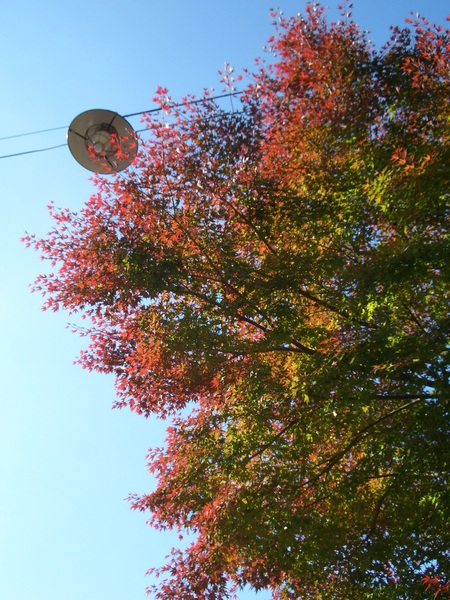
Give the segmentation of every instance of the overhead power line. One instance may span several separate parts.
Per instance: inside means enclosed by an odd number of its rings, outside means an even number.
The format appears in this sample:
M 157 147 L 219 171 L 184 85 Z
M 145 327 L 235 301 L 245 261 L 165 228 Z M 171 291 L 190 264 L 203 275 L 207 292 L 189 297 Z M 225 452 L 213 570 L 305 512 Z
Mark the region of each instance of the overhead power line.
M 17 138 L 20 137 L 28 136 L 45 133 L 63 129 L 67 128 L 64 126 L 60 126 L 62 127 L 56 127 L 42 130 L 13 135 L 2 137 L 1 136 L 0 141 Z
M 0 156 L 0 159 L 9 158 L 20 156 L 28 154 L 37 153 L 52 150 L 63 147 L 67 146 L 66 142 L 63 144 L 57 145 L 55 146 L 37 149 L 20 152 L 7 155 Z
M 177 108 L 191 104 L 198 104 L 210 100 L 217 100 L 229 97 L 233 97 L 244 93 L 240 91 L 236 91 L 234 92 L 226 93 L 206 98 L 200 98 L 186 102 L 169 104 L 169 108 Z M 4 141 L 29 136 L 47 133 L 63 129 L 67 130 L 70 127 L 67 125 L 40 130 L 6 136 L 0 138 L 0 141 Z M 61 148 L 67 145 L 66 143 L 58 145 L 15 153 L 0 156 L 1 159 L 11 158 L 30 154 L 43 152 L 56 149 Z M 123 115 L 124 118 L 128 118 L 145 114 L 150 114 L 162 111 L 164 107 L 159 107 L 151 109 Z M 138 132 L 145 131 L 145 129 L 142 129 Z

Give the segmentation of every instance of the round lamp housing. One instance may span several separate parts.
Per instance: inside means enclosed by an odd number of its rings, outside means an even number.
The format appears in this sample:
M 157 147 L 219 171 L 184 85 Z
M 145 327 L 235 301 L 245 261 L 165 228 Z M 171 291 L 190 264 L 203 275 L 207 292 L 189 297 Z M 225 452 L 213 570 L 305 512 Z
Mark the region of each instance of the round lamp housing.
M 109 174 L 121 171 L 131 164 L 136 155 L 138 147 L 138 141 L 134 130 L 127 120 L 115 112 L 101 109 L 94 109 L 83 112 L 72 121 L 67 134 L 67 141 L 70 151 L 79 164 L 91 171 L 102 174 Z

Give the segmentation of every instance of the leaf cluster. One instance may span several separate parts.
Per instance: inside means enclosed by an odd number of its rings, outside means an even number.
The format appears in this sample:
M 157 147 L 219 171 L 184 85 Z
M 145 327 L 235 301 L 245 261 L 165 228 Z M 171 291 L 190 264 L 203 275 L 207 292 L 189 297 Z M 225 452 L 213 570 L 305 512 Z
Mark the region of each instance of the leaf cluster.
M 450 501 L 449 494 L 449 187 L 449 33 L 422 20 L 393 31 L 391 40 L 380 52 L 372 48 L 350 17 L 329 24 L 320 5 L 309 5 L 304 15 L 280 19 L 271 45 L 276 61 L 257 72 L 244 92 L 240 111 L 228 113 L 206 94 L 203 101 L 170 107 L 163 89 L 156 99 L 165 110 L 164 121 L 147 117 L 150 138 L 143 142 L 135 165 L 126 174 L 96 181 L 97 191 L 79 214 L 51 209 L 57 225 L 45 238 L 26 238 L 58 271 L 38 277 L 35 288 L 46 294 L 46 308 L 81 311 L 93 324 L 85 332 L 92 340 L 80 359 L 84 367 L 116 375 L 117 405 L 171 420 L 165 447 L 150 451 L 147 465 L 158 481 L 155 491 L 132 499 L 133 508 L 150 512 L 153 527 L 193 532 L 197 539 L 184 551 L 175 548 L 167 564 L 153 572 L 164 577 L 154 589 L 155 598 L 226 598 L 242 585 L 271 590 L 274 599 L 422 598 L 448 594 Z

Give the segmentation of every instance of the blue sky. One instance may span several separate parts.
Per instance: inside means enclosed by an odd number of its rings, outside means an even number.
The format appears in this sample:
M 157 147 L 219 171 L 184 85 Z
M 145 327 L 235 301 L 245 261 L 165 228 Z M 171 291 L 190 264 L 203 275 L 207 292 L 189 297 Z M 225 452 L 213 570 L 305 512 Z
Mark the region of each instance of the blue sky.
M 114 398 L 113 381 L 107 377 L 88 373 L 72 364 L 84 342 L 66 328 L 67 315 L 41 312 L 41 297 L 30 294 L 28 286 L 44 267 L 35 253 L 24 248 L 19 241 L 25 230 L 43 235 L 51 226 L 46 206 L 50 201 L 78 210 L 94 191 L 87 171 L 77 164 L 66 148 L 0 160 L 1 233 L 0 304 L 0 600 L 144 600 L 148 567 L 160 565 L 176 538 L 156 532 L 145 526 L 145 516 L 131 512 L 125 498 L 131 492 L 149 492 L 153 483 L 145 468 L 146 449 L 163 441 L 163 424 L 110 408 Z M 3 87 L 0 97 L 0 138 L 69 124 L 76 115 L 90 108 L 106 108 L 126 115 L 153 107 L 151 99 L 158 84 L 168 87 L 174 99 L 212 87 L 221 90 L 218 73 L 226 60 L 238 70 L 252 65 L 272 31 L 269 10 L 273 0 L 190 0 L 137 0 L 100 2 L 96 0 L 18 0 L 3 4 L 0 16 L 0 77 Z M 363 29 L 369 29 L 378 46 L 388 37 L 388 24 L 400 24 L 412 9 L 443 25 L 448 9 L 446 0 L 354 0 L 354 16 Z M 0 156 L 65 143 L 65 129 L 52 132 L 0 141 Z M 279 5 L 287 14 L 303 10 L 305 1 L 280 0 Z M 241 599 L 268 600 L 268 594 L 242 593 Z M 138 128 L 140 119 L 129 119 Z

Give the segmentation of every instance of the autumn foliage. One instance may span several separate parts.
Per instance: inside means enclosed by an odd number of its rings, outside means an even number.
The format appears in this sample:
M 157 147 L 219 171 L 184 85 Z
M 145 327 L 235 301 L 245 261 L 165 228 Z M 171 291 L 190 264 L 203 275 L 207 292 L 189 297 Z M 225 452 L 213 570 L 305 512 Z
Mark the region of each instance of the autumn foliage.
M 450 33 L 419 19 L 395 30 L 385 47 L 376 51 L 348 15 L 330 24 L 322 7 L 312 4 L 303 16 L 287 18 L 274 14 L 277 29 L 270 43 L 273 59 L 260 63 L 232 111 L 207 96 L 174 104 L 163 89 L 158 91 L 161 113 L 145 117 L 146 130 L 135 164 L 124 174 L 95 180 L 97 190 L 79 213 L 51 208 L 56 227 L 43 238 L 26 237 L 55 270 L 39 276 L 34 287 L 46 295 L 45 308 L 83 313 L 90 343 L 79 359 L 85 368 L 116 375 L 117 406 L 167 419 L 166 445 L 149 451 L 148 466 L 158 482 L 154 491 L 131 499 L 134 510 L 149 511 L 152 527 L 192 533 L 194 541 L 173 551 L 165 566 L 153 571 L 161 578 L 152 592 L 157 599 L 225 599 L 242 586 L 271 590 L 273 599 L 445 598 L 449 596 L 450 553 L 449 422 L 449 212 Z

